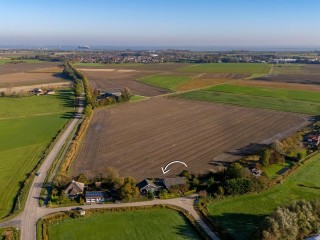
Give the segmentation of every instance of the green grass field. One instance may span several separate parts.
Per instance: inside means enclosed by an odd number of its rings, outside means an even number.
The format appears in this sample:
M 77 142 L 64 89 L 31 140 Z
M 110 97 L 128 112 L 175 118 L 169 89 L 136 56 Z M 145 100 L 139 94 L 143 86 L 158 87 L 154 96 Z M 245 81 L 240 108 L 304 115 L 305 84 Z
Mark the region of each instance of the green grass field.
M 155 86 L 171 90 L 173 90 L 180 85 L 192 79 L 191 78 L 190 76 L 186 76 L 166 75 L 151 75 L 153 76 L 149 76 L 142 78 L 138 79 L 142 82 Z
M 274 64 L 272 71 L 272 74 L 278 75 L 285 74 L 301 74 L 301 67 L 304 65 L 298 64 Z
M 291 164 L 287 162 L 283 163 L 273 164 L 268 167 L 264 170 L 267 176 L 271 179 L 276 177 L 280 175 L 277 174 L 277 172 L 284 168 L 292 166 L 291 165 Z
M 315 102 L 319 102 L 320 104 L 320 95 L 318 92 L 314 92 L 299 90 L 277 89 L 273 88 L 269 88 L 249 86 L 244 86 L 229 84 L 223 84 L 221 85 L 220 85 L 208 88 L 207 90 L 219 92 L 223 92 L 227 93 L 247 95 L 253 96 L 268 97 L 287 100 L 297 100 Z
M 22 61 L 26 63 L 42 63 L 45 61 L 42 61 L 34 59 L 30 59 L 18 60 L 4 59 L 0 59 L 0 64 L 5 64 L 11 62 L 18 62 Z
M 69 219 L 51 224 L 48 231 L 50 240 L 83 240 L 107 239 L 122 240 L 128 239 L 132 240 L 149 239 L 166 239 L 170 240 L 177 239 L 200 239 L 199 237 L 192 227 L 182 215 L 174 210 L 166 209 L 159 209 L 126 211 L 122 212 L 98 213 L 85 218 Z
M 57 95 L 47 96 L 37 96 L 21 98 L 0 98 L 0 133 L 1 131 L 0 145 L 0 218 L 5 217 L 11 210 L 14 198 L 21 184 L 25 179 L 27 174 L 34 168 L 39 159 L 41 153 L 60 129 L 64 126 L 73 110 L 73 96 L 72 92 L 66 91 L 60 91 Z
M 306 114 L 315 115 L 319 115 L 320 111 L 320 97 L 318 93 L 314 92 L 292 90 L 288 90 L 265 88 L 233 85 L 229 84 L 225 84 L 198 91 L 188 92 L 178 95 L 180 97 L 197 100 L 222 103 L 239 106 L 258 108 L 262 108 L 274 110 Z
M 267 215 L 271 213 L 279 206 L 289 204 L 295 200 L 302 199 L 311 200 L 320 198 L 320 153 L 310 159 L 304 164 L 294 173 L 290 175 L 281 183 L 263 192 L 243 195 L 234 197 L 229 197 L 223 200 L 211 203 L 208 207 L 208 210 L 211 216 L 220 223 L 223 227 L 227 229 L 232 236 L 236 239 L 250 239 L 250 236 L 258 229 L 259 225 Z
M 181 68 L 177 70 L 182 72 L 203 73 L 225 73 L 246 74 L 250 74 L 248 75 L 257 74 L 268 74 L 271 67 L 271 65 L 266 63 L 210 63 L 206 64 L 197 64 L 190 66 Z

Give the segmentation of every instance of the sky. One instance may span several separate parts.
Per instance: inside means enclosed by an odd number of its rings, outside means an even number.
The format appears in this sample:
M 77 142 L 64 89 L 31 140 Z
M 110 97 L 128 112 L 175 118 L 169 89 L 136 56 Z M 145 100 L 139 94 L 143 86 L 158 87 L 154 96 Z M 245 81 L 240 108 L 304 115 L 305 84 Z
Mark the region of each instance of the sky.
M 3 0 L 0 3 L 0 45 L 80 45 L 84 44 L 94 46 L 304 46 L 320 46 L 320 0 L 314 0 L 192 0 L 92 0 L 88 1 L 76 0 Z

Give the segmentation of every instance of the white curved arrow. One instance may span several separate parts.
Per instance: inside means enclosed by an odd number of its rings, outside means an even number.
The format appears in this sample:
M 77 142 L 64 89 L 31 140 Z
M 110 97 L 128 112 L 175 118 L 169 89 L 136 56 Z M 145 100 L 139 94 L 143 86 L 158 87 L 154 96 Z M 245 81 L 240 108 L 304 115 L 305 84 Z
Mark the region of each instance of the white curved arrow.
M 169 163 L 164 167 L 166 168 L 161 167 L 161 169 L 163 173 L 164 174 L 168 173 L 170 170 L 171 169 L 166 169 L 171 165 L 177 163 L 183 164 L 185 167 L 188 167 L 187 164 L 181 161 L 173 161 Z

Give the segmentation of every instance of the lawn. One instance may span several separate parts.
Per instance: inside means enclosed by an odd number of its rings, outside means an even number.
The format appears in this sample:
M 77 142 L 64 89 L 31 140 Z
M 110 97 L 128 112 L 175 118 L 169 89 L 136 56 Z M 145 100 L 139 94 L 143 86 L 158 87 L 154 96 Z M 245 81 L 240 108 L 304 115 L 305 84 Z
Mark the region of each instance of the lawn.
M 284 168 L 289 167 L 292 165 L 288 162 L 286 162 L 284 163 L 273 164 L 268 167 L 264 170 L 266 174 L 269 178 L 276 178 L 274 177 L 280 176 L 276 173 L 278 172 Z
M 151 75 L 153 76 L 149 76 L 142 78 L 138 79 L 142 82 L 155 86 L 171 90 L 173 90 L 179 86 L 192 79 L 191 78 L 190 76 L 186 76 L 168 75 Z
M 294 173 L 290 175 L 280 184 L 260 193 L 249 194 L 233 197 L 229 197 L 223 200 L 211 203 L 208 207 L 208 210 L 211 216 L 216 220 L 236 239 L 249 239 L 258 228 L 264 218 L 272 212 L 279 206 L 289 204 L 295 200 L 302 199 L 310 200 L 320 198 L 320 177 L 319 173 L 320 169 L 320 153 L 310 159 L 304 164 Z
M 21 184 L 26 178 L 27 174 L 30 173 L 37 163 L 42 152 L 61 128 L 64 126 L 73 110 L 72 106 L 73 102 L 73 96 L 72 92 L 66 91 L 61 91 L 55 96 L 40 96 L 20 98 L 0 98 L 0 131 L 1 131 L 0 146 L 0 218 L 4 217 L 11 211 L 13 204 L 13 200 Z M 44 101 L 46 106 L 41 102 Z
M 111 239 L 116 240 L 129 239 L 133 240 L 148 239 L 201 239 L 194 230 L 190 223 L 179 213 L 173 210 L 167 209 L 156 209 L 126 211 L 120 212 L 98 213 L 85 218 L 69 219 L 49 225 L 48 232 L 50 240 L 62 240 L 66 239 L 70 240 Z
M 319 102 L 320 104 L 320 95 L 318 92 L 314 92 L 299 90 L 277 89 L 273 88 L 269 88 L 249 86 L 244 86 L 229 84 L 222 84 L 220 85 L 208 88 L 207 90 L 212 91 L 229 93 L 236 94 L 255 96 L 268 97 L 287 100 L 298 100 L 314 102 Z
M 179 69 L 178 70 L 182 72 L 205 73 L 225 73 L 246 74 L 250 74 L 248 75 L 257 74 L 268 74 L 271 67 L 271 65 L 266 63 L 210 63 L 206 64 L 197 64 L 190 66 L 187 67 L 183 67 Z

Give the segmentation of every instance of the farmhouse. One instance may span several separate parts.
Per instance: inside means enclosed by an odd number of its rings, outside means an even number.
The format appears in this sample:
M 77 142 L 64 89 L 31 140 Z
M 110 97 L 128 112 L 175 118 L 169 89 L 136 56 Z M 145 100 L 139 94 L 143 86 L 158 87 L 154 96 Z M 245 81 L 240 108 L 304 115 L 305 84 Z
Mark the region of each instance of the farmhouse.
M 86 203 L 103 203 L 105 200 L 105 193 L 102 191 L 87 191 L 85 195 L 85 199 Z
M 36 88 L 31 91 L 31 92 L 38 96 L 42 94 L 43 94 L 43 90 L 40 88 Z
M 117 101 L 122 95 L 122 93 L 118 91 L 113 91 L 115 92 L 111 92 L 101 93 L 100 96 L 97 97 L 97 99 L 105 99 L 109 97 L 115 98 Z
M 173 178 L 167 178 L 163 180 L 164 185 L 168 190 L 174 186 L 186 185 L 184 184 L 186 184 L 186 179 L 183 177 L 175 177 Z
M 156 193 L 164 188 L 168 190 L 174 186 L 186 185 L 186 181 L 184 177 L 175 177 L 173 178 L 159 179 L 153 180 L 149 179 L 145 179 L 139 183 L 138 182 L 137 186 L 139 189 L 141 194 L 145 195 L 146 193 L 150 191 L 154 193 Z
M 310 135 L 308 136 L 308 140 L 307 140 L 309 145 L 314 146 L 318 146 L 320 143 L 320 135 Z
M 71 199 L 75 199 L 78 196 L 82 194 L 83 194 L 84 188 L 84 183 L 78 182 L 77 182 L 73 180 L 66 189 L 65 192 L 67 197 Z
M 144 180 L 137 184 L 137 186 L 139 189 L 141 194 L 143 194 L 143 195 L 150 191 L 154 193 L 158 191 L 161 186 L 160 186 L 154 181 L 150 179 L 144 179 Z

